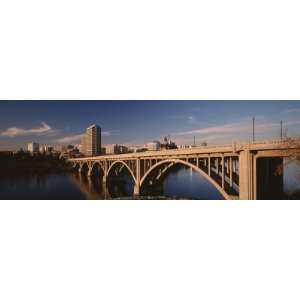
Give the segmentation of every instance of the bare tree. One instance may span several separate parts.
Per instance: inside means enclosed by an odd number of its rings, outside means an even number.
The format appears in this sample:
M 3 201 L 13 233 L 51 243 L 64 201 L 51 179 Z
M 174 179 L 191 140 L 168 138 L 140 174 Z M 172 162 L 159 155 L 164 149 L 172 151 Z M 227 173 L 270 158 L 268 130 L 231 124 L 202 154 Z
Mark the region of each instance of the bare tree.
M 286 150 L 287 163 L 291 163 L 292 162 L 296 163 L 300 165 L 300 137 L 298 138 L 290 138 L 286 137 L 284 141 L 286 144 Z
M 287 138 L 287 137 L 283 140 L 286 144 L 285 148 L 286 150 L 284 162 L 283 168 L 288 166 L 291 165 L 296 165 L 298 166 L 296 172 L 298 172 L 294 175 L 296 176 L 296 180 L 300 182 L 300 138 Z M 290 192 L 286 192 L 286 195 L 287 199 L 299 199 L 300 197 L 300 190 L 298 189 L 297 189 Z

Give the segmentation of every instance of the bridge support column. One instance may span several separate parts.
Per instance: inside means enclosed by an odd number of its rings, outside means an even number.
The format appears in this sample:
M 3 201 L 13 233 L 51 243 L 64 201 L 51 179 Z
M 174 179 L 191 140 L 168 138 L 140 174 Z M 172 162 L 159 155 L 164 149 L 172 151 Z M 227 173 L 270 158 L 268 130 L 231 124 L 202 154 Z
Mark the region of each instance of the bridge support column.
M 255 190 L 254 192 L 255 186 L 256 174 L 254 174 L 254 167 L 253 169 L 254 161 L 254 155 L 248 150 L 244 150 L 240 152 L 239 159 L 239 199 L 247 200 L 251 200 L 255 199 Z
M 222 187 L 224 190 L 225 182 L 225 168 L 224 155 L 222 155 Z
M 103 196 L 103 199 L 110 199 L 109 188 L 108 190 L 107 180 L 107 176 L 105 175 L 102 176 L 101 184 L 101 188 Z
M 102 183 L 106 185 L 107 181 L 107 175 L 103 175 L 102 179 Z
M 136 182 L 134 188 L 134 196 L 140 196 L 140 159 L 137 159 L 136 162 Z
M 209 155 L 208 160 L 208 174 L 210 177 L 211 173 L 211 159 Z
M 133 193 L 135 197 L 136 195 L 136 197 L 140 196 L 140 185 L 136 184 L 135 184 L 134 189 L 134 193 Z
M 232 157 L 230 157 L 229 160 L 229 173 L 230 187 L 234 186 L 233 185 L 233 170 L 232 161 Z

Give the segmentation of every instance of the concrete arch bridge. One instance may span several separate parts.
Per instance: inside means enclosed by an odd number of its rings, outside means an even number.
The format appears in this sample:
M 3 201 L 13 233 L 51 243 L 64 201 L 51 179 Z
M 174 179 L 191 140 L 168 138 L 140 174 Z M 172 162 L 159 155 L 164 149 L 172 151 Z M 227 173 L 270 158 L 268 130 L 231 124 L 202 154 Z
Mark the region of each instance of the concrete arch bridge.
M 77 158 L 69 160 L 78 171 L 87 175 L 91 176 L 96 173 L 102 177 L 102 181 L 105 185 L 110 177 L 120 175 L 124 169 L 131 175 L 134 182 L 134 195 L 139 196 L 144 186 L 149 185 L 154 185 L 165 177 L 171 169 L 177 166 L 183 166 L 188 167 L 199 173 L 216 188 L 225 199 L 267 199 L 268 197 L 277 198 L 283 194 L 283 158 L 285 157 L 299 154 L 300 148 L 299 140 L 274 140 L 251 143 L 246 143 L 209 146 L 178 150 L 149 151 L 137 153 L 132 153 L 117 155 L 107 155 L 92 157 Z

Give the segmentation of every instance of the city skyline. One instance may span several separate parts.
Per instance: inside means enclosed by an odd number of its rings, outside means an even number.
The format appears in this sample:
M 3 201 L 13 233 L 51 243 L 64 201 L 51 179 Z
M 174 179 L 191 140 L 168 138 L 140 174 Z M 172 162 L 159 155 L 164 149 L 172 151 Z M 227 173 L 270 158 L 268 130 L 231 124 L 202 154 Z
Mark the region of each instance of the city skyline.
M 111 144 L 142 145 L 153 140 L 162 140 L 164 136 L 170 135 L 172 140 L 179 144 L 193 144 L 195 135 L 197 145 L 205 141 L 209 143 L 224 143 L 252 139 L 252 117 L 255 117 L 255 131 L 256 139 L 280 138 L 280 121 L 283 121 L 283 133 L 287 128 L 289 136 L 299 135 L 300 129 L 300 101 L 160 101 L 69 101 L 0 101 L 0 150 L 15 150 L 26 147 L 27 143 L 34 141 L 43 144 L 59 145 L 66 144 L 79 145 L 86 128 L 92 124 L 98 124 L 102 129 L 103 145 Z

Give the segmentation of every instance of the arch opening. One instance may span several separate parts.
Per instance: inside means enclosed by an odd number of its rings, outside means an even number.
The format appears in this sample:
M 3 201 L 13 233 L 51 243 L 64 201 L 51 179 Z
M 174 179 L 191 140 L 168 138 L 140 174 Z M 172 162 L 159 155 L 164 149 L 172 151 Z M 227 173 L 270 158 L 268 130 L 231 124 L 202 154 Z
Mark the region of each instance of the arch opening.
M 200 186 L 204 189 L 210 190 L 211 197 L 207 197 L 207 199 L 230 199 L 229 195 L 226 192 L 213 178 L 209 177 L 207 173 L 188 161 L 175 159 L 173 160 L 167 160 L 159 162 L 147 171 L 141 180 L 141 194 L 146 195 L 150 193 L 162 194 L 168 192 L 163 190 L 168 188 L 168 178 L 172 178 L 174 187 L 177 192 L 181 189 L 179 194 L 182 198 L 184 194 L 184 189 L 188 189 L 189 185 L 191 190 L 197 190 L 196 187 Z M 193 182 L 194 188 L 187 179 L 194 181 Z M 190 198 L 199 198 L 194 195 Z M 203 193 L 201 194 L 208 196 L 208 194 Z M 199 199 L 203 200 L 200 195 Z
M 90 175 L 92 179 L 99 179 L 101 181 L 103 178 L 105 174 L 104 175 L 104 171 L 101 165 L 97 162 L 93 164 L 90 172 Z
M 133 195 L 135 183 L 135 179 L 134 175 L 130 169 L 127 164 L 121 161 L 115 161 L 110 167 L 107 173 L 107 185 L 109 193 L 110 194 L 112 198 L 123 198 L 130 197 Z
M 73 163 L 73 169 L 77 172 L 78 171 L 80 167 L 79 163 Z
M 89 168 L 87 163 L 83 163 L 83 164 L 80 169 L 80 173 L 85 176 L 89 175 L 88 174 Z

